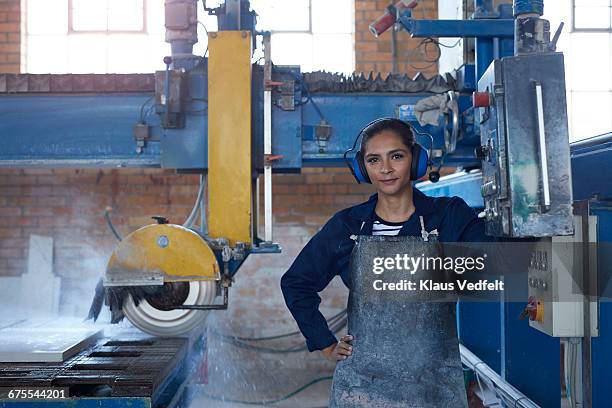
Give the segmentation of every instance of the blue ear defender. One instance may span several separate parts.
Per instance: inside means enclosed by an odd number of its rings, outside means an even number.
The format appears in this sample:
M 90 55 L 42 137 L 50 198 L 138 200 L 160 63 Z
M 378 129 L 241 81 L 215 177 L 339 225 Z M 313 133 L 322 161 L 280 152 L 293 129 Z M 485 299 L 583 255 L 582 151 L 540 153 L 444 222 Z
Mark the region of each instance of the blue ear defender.
M 360 149 L 356 150 L 356 146 L 360 138 L 367 129 L 371 126 L 382 121 L 389 120 L 400 122 L 402 125 L 410 127 L 412 132 L 412 128 L 407 123 L 395 118 L 379 118 L 367 124 L 359 133 L 356 138 L 352 148 L 345 152 L 344 157 L 346 163 L 356 180 L 360 184 L 365 183 L 372 184 L 366 170 L 364 157 Z M 422 177 L 427 173 L 427 169 L 429 165 L 429 157 L 426 149 L 417 142 L 411 147 L 412 158 L 411 171 L 410 176 L 411 180 L 416 180 Z M 347 153 L 357 150 L 355 155 L 349 160 L 347 157 Z

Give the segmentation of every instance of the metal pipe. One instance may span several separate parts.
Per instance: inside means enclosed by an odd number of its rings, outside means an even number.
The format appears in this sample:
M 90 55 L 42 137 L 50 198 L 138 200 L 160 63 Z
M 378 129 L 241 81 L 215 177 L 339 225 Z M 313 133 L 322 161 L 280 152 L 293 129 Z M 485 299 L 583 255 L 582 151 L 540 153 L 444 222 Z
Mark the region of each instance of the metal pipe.
M 591 308 L 592 294 L 590 278 L 591 273 L 590 256 L 590 244 L 589 221 L 590 209 L 588 200 L 584 200 L 573 204 L 578 208 L 581 219 L 582 249 L 582 271 L 583 275 L 582 279 L 583 289 L 583 324 L 582 353 L 582 407 L 587 408 L 592 408 L 592 360 L 591 327 Z
M 475 42 L 476 52 L 476 80 L 478 81 L 482 76 L 485 72 L 493 60 L 493 42 L 491 38 L 476 38 Z
M 263 36 L 264 54 L 264 133 L 264 156 L 266 159 L 264 162 L 264 241 L 268 242 L 272 242 L 272 163 L 269 159 L 272 153 L 272 90 L 271 86 L 272 74 L 271 47 L 271 35 L 268 33 Z
M 538 129 L 541 175 L 542 180 L 543 196 L 544 200 L 543 211 L 549 211 L 551 203 L 549 181 L 547 160 L 546 137 L 545 133 L 544 114 L 542 87 L 540 83 L 535 82 L 537 118 L 538 120 Z
M 505 400 L 511 407 L 534 408 L 538 408 L 540 407 L 510 384 L 504 380 L 492 369 L 475 355 L 466 347 L 459 344 L 462 363 L 470 369 L 477 375 L 479 375 L 492 383 L 495 387 L 499 397 Z

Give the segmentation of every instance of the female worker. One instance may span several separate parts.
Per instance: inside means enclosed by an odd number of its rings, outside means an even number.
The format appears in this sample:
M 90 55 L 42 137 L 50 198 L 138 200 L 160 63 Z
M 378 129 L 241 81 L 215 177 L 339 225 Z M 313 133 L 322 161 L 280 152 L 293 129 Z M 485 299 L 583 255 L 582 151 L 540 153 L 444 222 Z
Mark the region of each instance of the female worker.
M 351 266 L 349 262 L 357 237 L 370 236 L 386 239 L 390 236 L 405 237 L 415 240 L 428 241 L 428 237 L 433 237 L 442 242 L 477 242 L 486 240 L 483 222 L 461 198 L 455 197 L 430 198 L 412 186 L 412 182 L 425 175 L 428 162 L 426 150 L 416 142 L 411 127 L 400 119 L 382 118 L 367 125 L 356 138 L 362 136 L 360 148 L 350 167 L 358 182 L 371 182 L 377 190 L 366 202 L 338 211 L 307 244 L 281 279 L 281 287 L 287 305 L 305 338 L 309 351 L 321 350 L 325 357 L 334 361 L 350 360 L 360 339 L 352 336 L 350 332 L 351 310 L 349 306 L 349 334 L 337 340 L 318 308 L 321 300 L 319 294 L 337 274 L 350 289 Z M 340 404 L 337 399 L 331 406 L 361 406 L 358 404 Z M 377 406 L 370 401 L 363 406 Z M 394 402 L 400 402 L 403 397 L 399 396 Z M 337 367 L 334 383 L 338 375 Z

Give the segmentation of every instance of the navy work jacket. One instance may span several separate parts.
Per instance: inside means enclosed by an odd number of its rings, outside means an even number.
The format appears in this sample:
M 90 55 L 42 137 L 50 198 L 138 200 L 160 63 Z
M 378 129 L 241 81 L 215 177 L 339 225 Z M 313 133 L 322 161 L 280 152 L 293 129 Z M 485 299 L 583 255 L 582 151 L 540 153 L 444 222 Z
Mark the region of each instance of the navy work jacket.
M 317 293 L 322 291 L 336 275 L 340 276 L 345 285 L 349 286 L 349 258 L 354 245 L 351 235 L 371 235 L 376 203 L 378 197 L 375 192 L 366 202 L 339 211 L 314 235 L 302 250 L 286 273 L 281 277 L 281 288 L 287 305 L 306 341 L 309 351 L 323 349 L 337 342 L 319 308 L 321 299 Z M 425 228 L 428 232 L 437 229 L 440 242 L 484 242 L 490 239 L 484 233 L 484 222 L 460 197 L 429 197 L 413 187 L 413 200 L 415 211 L 398 232 L 402 236 L 421 236 L 420 215 L 424 218 Z

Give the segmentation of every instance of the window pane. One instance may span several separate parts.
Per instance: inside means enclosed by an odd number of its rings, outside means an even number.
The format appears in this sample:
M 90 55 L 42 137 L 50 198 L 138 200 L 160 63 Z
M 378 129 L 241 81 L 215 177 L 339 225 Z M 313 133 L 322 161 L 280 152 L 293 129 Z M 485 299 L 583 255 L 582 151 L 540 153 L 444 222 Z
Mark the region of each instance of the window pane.
M 302 72 L 312 71 L 313 61 L 313 56 L 312 35 L 308 34 L 289 34 L 279 33 L 273 35 L 271 39 L 272 61 L 277 65 L 300 65 Z
M 312 28 L 314 33 L 352 33 L 354 30 L 354 10 L 354 6 L 352 0 L 336 0 L 332 1 L 326 0 L 312 0 Z
M 68 45 L 66 35 L 32 35 L 28 37 L 27 45 L 26 72 L 35 74 L 56 73 L 64 73 L 68 72 Z
M 313 37 L 313 48 L 315 51 L 313 57 L 313 70 L 324 70 L 333 72 L 352 73 L 354 70 L 354 53 L 353 38 L 352 34 L 315 34 Z
M 108 44 L 108 56 L 107 73 L 144 73 L 152 71 L 146 65 L 147 39 L 145 35 L 129 34 L 115 34 L 109 35 Z
M 73 11 L 72 9 L 73 29 L 76 31 L 107 31 L 107 1 L 83 0 L 73 0 Z
M 122 31 L 141 31 L 144 29 L 143 24 L 143 12 L 144 14 L 142 0 L 110 0 L 109 4 L 108 27 L 109 30 Z
M 575 7 L 574 12 L 574 24 L 576 29 L 610 29 L 610 7 L 608 6 L 595 7 L 589 6 L 585 6 L 583 7 Z
M 28 0 L 27 5 L 27 32 L 30 34 L 63 34 L 67 33 L 68 27 L 68 15 L 67 11 L 68 0 L 57 0 L 53 2 L 46 0 Z
M 164 35 L 149 35 L 147 40 L 145 60 L 146 60 L 146 72 L 153 72 L 156 70 L 161 70 L 165 69 L 165 65 L 163 63 L 163 58 L 170 54 L 170 46 L 167 42 L 166 44 Z
M 164 10 L 164 2 L 160 0 L 156 0 L 152 1 L 147 1 L 147 32 L 153 34 L 161 34 L 165 33 L 165 29 L 164 25 L 165 21 Z M 201 7 L 198 11 L 200 20 L 202 19 L 201 12 Z
M 69 51 L 68 67 L 70 73 L 107 73 L 107 35 L 93 34 L 74 34 L 69 36 L 68 35 Z
M 572 109 L 571 114 L 572 122 L 572 126 L 570 134 L 570 141 L 583 139 L 589 137 L 609 132 L 612 127 L 610 111 L 612 111 L 612 92 L 572 92 Z
M 576 6 L 609 6 L 610 4 L 610 0 L 574 0 L 575 7 Z
M 571 36 L 571 53 L 567 58 L 569 85 L 572 90 L 611 90 L 610 78 L 612 69 L 610 65 L 611 55 L 611 45 L 610 34 L 606 33 L 573 33 Z M 592 51 L 597 49 L 597 53 Z
M 307 31 L 309 28 L 309 0 L 255 0 L 251 2 L 251 8 L 257 12 L 257 28 L 261 30 L 280 31 Z

